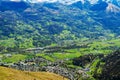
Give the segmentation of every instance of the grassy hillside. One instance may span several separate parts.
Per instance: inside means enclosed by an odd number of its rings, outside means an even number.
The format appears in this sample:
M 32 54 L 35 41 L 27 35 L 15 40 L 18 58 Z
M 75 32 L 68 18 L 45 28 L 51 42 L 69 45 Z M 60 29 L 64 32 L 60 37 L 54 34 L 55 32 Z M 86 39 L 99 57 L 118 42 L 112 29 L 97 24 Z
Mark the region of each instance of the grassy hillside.
M 25 72 L 21 71 L 8 68 L 2 67 L 0 67 L 0 80 L 66 80 L 68 79 L 64 78 L 63 77 L 52 73 L 46 72 Z

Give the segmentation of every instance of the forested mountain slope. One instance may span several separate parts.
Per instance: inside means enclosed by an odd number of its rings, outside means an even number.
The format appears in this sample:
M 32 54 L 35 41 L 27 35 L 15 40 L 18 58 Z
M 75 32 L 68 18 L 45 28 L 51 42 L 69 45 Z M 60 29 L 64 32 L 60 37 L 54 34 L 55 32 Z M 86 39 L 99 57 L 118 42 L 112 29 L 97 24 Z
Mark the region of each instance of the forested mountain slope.
M 60 44 L 63 42 L 72 40 L 73 41 L 80 41 L 89 40 L 100 39 L 101 37 L 105 39 L 110 39 L 114 38 L 119 37 L 119 32 L 120 22 L 119 24 L 120 18 L 120 8 L 116 4 L 110 3 L 103 1 L 96 4 L 92 4 L 88 1 L 84 2 L 84 4 L 80 1 L 74 3 L 69 5 L 62 4 L 57 2 L 53 3 L 31 3 L 23 2 L 5 1 L 1 1 L 0 10 L 0 36 L 1 52 L 7 45 L 7 47 L 14 48 L 20 48 L 37 47 L 49 45 L 54 44 Z M 6 43 L 7 44 L 2 44 L 2 43 Z

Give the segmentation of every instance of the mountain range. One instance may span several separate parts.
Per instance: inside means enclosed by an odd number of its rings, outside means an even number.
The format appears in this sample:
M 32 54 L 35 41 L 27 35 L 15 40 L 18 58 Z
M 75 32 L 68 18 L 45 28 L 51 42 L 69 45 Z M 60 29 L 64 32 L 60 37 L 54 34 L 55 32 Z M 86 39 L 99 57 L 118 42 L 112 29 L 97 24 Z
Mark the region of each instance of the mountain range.
M 120 22 L 119 24 L 120 18 L 120 13 L 119 0 L 110 0 L 105 1 L 99 0 L 100 1 L 94 0 L 85 0 L 77 1 L 79 0 L 74 0 L 74 2 L 70 0 L 60 0 L 56 1 L 52 0 L 52 4 L 49 0 L 43 1 L 45 0 L 38 1 L 34 3 L 28 0 L 24 1 L 16 0 L 7 1 L 9 0 L 2 0 L 0 6 L 0 39 L 5 41 L 6 40 L 10 40 L 10 42 L 12 38 L 13 43 L 14 43 L 12 47 L 16 47 L 15 46 L 23 48 L 37 46 L 43 46 L 61 42 L 62 44 L 63 42 L 61 41 L 72 40 L 85 40 L 98 39 L 102 37 L 109 39 L 118 37 L 120 33 L 119 31 L 120 29 Z M 70 4 L 65 5 L 64 2 L 67 3 L 64 1 L 68 1 Z M 11 47 L 9 43 L 7 46 L 9 45 Z M 29 45 L 27 44 L 32 43 Z
M 89 5 L 93 6 L 99 9 L 106 7 L 105 8 L 107 7 L 107 9 L 111 9 L 111 11 L 114 11 L 112 9 L 116 9 L 116 7 L 119 12 L 119 9 L 118 9 L 120 5 L 120 0 L 1 0 L 1 2 L 0 3 L 5 1 L 8 2 L 15 2 L 16 4 L 20 2 L 33 3 L 41 4 L 44 3 L 60 3 L 66 5 L 71 5 L 76 4 L 76 6 Z
M 88 2 L 92 4 L 95 4 L 99 2 L 103 1 L 115 4 L 120 6 L 120 0 L 1 0 L 4 1 L 11 1 L 18 2 L 23 1 L 33 3 L 40 3 L 45 2 L 52 3 L 57 2 L 65 4 L 72 4 L 76 2 L 81 1 L 84 5 L 84 3 Z

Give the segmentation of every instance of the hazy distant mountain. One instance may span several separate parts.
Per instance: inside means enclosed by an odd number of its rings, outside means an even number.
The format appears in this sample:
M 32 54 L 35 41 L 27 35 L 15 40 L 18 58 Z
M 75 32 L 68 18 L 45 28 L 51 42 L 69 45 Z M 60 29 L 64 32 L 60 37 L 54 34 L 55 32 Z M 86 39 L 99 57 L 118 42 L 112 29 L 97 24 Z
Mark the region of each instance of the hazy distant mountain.
M 34 3 L 43 2 L 51 2 L 49 3 L 58 2 L 64 4 L 68 4 L 68 5 L 76 2 L 81 1 L 83 4 L 87 2 L 86 1 L 92 4 L 97 4 L 99 2 L 103 1 L 112 3 L 118 6 L 120 6 L 120 0 L 1 0 L 4 1 L 16 1 L 17 2 L 22 1 Z
M 116 5 L 112 3 L 103 2 L 99 2 L 99 3 L 93 5 L 90 9 L 94 11 L 96 11 L 107 10 L 105 11 L 109 13 L 110 12 L 115 13 L 119 13 L 120 11 L 120 7 L 119 7 Z
M 106 9 L 107 12 L 118 13 L 120 13 L 120 8 L 117 6 L 113 4 L 109 3 L 108 4 L 108 5 Z
M 10 1 L 12 2 L 2 1 L 2 2 L 0 6 L 0 11 L 13 10 L 18 11 L 22 11 L 27 8 L 30 7 L 29 4 L 28 4 L 24 2 L 14 2 Z

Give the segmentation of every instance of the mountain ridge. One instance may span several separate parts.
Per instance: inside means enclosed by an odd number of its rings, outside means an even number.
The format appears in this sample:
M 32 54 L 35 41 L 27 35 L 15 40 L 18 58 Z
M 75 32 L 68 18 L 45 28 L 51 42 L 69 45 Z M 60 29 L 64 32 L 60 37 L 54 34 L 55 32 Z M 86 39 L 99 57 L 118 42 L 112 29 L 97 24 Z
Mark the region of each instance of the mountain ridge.
M 56 2 L 64 4 L 70 5 L 79 1 L 83 4 L 87 2 L 89 2 L 91 4 L 96 4 L 103 1 L 109 3 L 107 2 L 111 3 L 116 4 L 114 5 L 120 6 L 120 0 L 35 0 L 37 1 L 33 0 L 1 0 L 4 1 L 10 1 L 17 2 L 24 1 L 30 3 L 44 3 L 45 2 L 52 3 Z

